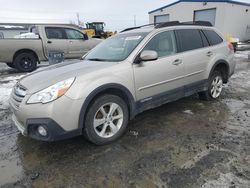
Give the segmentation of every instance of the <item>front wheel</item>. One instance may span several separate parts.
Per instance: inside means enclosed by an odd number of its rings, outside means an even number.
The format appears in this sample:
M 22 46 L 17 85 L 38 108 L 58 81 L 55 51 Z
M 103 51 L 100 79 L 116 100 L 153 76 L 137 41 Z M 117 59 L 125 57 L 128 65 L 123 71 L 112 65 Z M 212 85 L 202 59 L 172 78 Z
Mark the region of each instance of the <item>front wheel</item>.
M 221 95 L 223 88 L 223 80 L 221 72 L 217 71 L 214 71 L 212 75 L 209 80 L 208 86 L 208 90 L 199 93 L 200 98 L 204 100 L 213 100 L 217 99 Z
M 91 105 L 87 112 L 83 131 L 86 138 L 91 142 L 97 145 L 102 145 L 107 144 L 117 139 L 122 136 L 126 129 L 128 122 L 129 117 L 128 112 L 128 108 L 124 100 L 117 96 L 113 95 L 103 95 L 95 100 Z

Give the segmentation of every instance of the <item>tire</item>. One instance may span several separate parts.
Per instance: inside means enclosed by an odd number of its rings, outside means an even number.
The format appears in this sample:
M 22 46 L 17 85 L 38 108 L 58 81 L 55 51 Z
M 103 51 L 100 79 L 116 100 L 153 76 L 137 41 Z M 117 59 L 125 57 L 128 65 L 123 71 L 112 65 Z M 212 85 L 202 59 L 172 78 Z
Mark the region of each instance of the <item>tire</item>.
M 14 63 L 6 63 L 7 66 L 11 68 L 15 68 Z
M 14 64 L 15 68 L 19 70 L 21 72 L 31 72 L 35 70 L 36 70 L 37 66 L 37 58 L 31 53 L 22 53 L 18 55 L 17 55 L 15 59 L 14 60 Z
M 212 73 L 212 74 L 209 79 L 208 88 L 208 90 L 206 91 L 200 92 L 199 95 L 200 99 L 209 101 L 218 99 L 220 96 L 222 92 L 223 88 L 223 80 L 222 73 L 216 70 Z
M 121 137 L 124 133 L 126 129 L 128 122 L 129 116 L 128 112 L 128 108 L 124 100 L 117 96 L 106 94 L 108 95 L 103 95 L 97 98 L 91 105 L 86 113 L 85 124 L 83 129 L 83 133 L 86 139 L 93 143 L 97 145 L 102 145 L 110 143 L 116 140 Z

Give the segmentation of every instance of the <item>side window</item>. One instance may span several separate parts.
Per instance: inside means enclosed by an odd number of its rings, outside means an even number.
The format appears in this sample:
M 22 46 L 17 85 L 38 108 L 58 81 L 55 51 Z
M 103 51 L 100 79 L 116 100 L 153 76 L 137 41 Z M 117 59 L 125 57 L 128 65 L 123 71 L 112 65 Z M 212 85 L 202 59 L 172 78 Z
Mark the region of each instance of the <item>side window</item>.
M 209 43 L 206 37 L 202 31 L 200 31 L 201 36 L 203 44 L 204 47 L 208 47 L 209 45 Z
M 215 31 L 211 30 L 203 30 L 204 33 L 210 44 L 211 45 L 215 45 L 223 42 L 223 40 Z
M 143 50 L 153 50 L 157 52 L 158 53 L 158 57 L 163 57 L 171 55 L 178 53 L 177 52 L 176 44 L 175 35 L 173 31 L 165 31 L 167 32 L 163 32 L 157 35 L 152 39 L 148 43 Z
M 203 44 L 201 36 L 199 30 L 195 29 L 179 29 L 181 30 L 176 30 L 176 31 L 180 45 L 180 52 L 184 52 L 186 51 L 193 50 L 201 48 L 203 48 Z
M 48 39 L 65 39 L 67 38 L 65 33 L 63 29 L 62 28 L 50 27 L 46 27 L 45 29 L 46 35 Z
M 84 34 L 76 30 L 72 29 L 64 29 L 66 33 L 68 39 L 76 39 L 74 40 L 80 39 L 84 39 Z

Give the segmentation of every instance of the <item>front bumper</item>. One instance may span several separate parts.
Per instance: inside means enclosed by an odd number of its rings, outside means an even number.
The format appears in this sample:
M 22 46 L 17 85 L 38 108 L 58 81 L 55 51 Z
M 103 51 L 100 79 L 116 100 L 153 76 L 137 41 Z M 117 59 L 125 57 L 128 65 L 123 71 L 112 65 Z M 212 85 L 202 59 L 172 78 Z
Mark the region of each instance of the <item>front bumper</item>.
M 82 100 L 73 100 L 65 96 L 64 96 L 50 103 L 44 104 L 26 104 L 25 99 L 22 102 L 18 108 L 10 101 L 10 107 L 13 114 L 12 119 L 14 123 L 20 132 L 25 136 L 33 138 L 37 140 L 48 141 L 55 141 L 77 136 L 82 134 L 82 130 L 79 125 L 79 116 L 81 109 L 82 104 Z M 43 136 L 38 133 L 38 127 L 41 126 L 47 131 L 47 135 Z
M 70 131 L 66 131 L 59 125 L 53 120 L 49 118 L 43 118 L 27 119 L 26 124 L 27 125 L 22 125 L 17 119 L 17 118 L 13 113 L 12 119 L 14 123 L 20 132 L 25 136 L 31 137 L 31 138 L 42 141 L 56 141 L 65 139 L 81 135 L 81 130 L 77 129 L 77 130 Z M 45 136 L 41 136 L 43 135 L 39 134 L 38 129 L 39 126 L 41 126 L 47 131 L 47 135 Z

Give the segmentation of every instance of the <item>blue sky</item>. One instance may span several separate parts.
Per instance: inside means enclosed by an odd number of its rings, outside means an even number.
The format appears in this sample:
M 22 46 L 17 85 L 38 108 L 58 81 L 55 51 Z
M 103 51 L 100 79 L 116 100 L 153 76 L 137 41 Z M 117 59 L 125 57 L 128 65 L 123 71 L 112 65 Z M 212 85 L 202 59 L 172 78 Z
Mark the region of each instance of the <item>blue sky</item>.
M 175 1 L 176 0 L 122 0 L 107 0 L 103 1 L 97 0 L 70 0 L 23 0 L 0 0 L 0 23 L 7 22 L 43 23 L 45 22 L 56 23 L 68 23 L 76 20 L 76 14 L 79 13 L 81 22 L 104 21 L 106 24 L 106 29 L 113 30 L 121 30 L 127 27 L 134 26 L 134 16 L 136 16 L 136 25 L 148 24 L 148 12 L 155 9 Z M 250 2 L 249 0 L 241 0 L 245 2 Z

